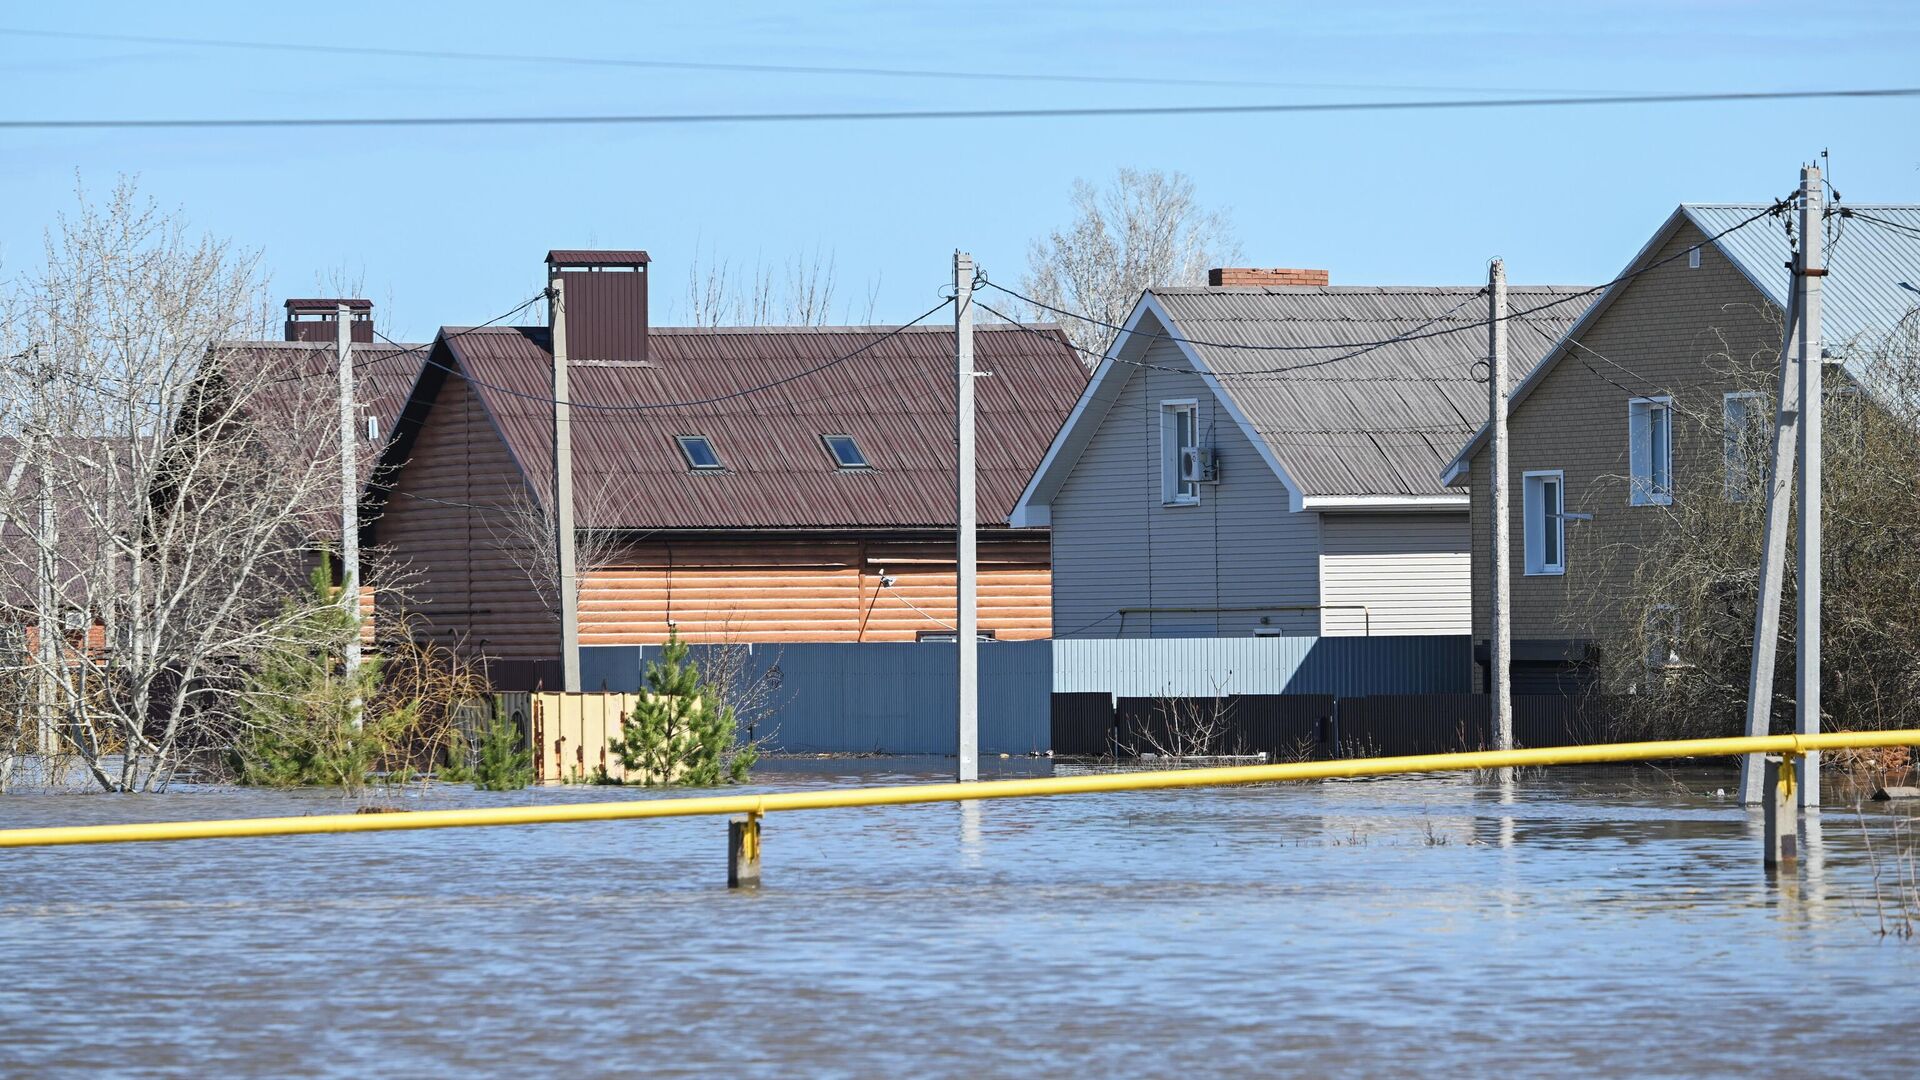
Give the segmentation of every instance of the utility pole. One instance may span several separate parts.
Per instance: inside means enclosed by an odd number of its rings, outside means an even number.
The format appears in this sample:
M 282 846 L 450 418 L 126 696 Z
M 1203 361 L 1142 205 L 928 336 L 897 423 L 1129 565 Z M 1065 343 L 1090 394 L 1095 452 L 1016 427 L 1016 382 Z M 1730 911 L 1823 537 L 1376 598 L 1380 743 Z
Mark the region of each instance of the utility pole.
M 956 250 L 954 260 L 956 360 L 956 448 L 957 452 L 956 503 L 957 546 L 956 553 L 956 644 L 958 652 L 958 781 L 967 782 L 978 780 L 978 673 L 976 511 L 976 479 L 974 407 L 974 360 L 971 301 L 975 271 L 971 255 Z
M 1769 735 L 1788 525 L 1791 514 L 1796 450 L 1800 456 L 1800 509 L 1798 542 L 1799 608 L 1796 616 L 1798 731 L 1819 730 L 1819 488 L 1820 332 L 1819 282 L 1825 273 L 1820 246 L 1823 233 L 1822 193 L 1819 169 L 1803 166 L 1800 191 L 1800 250 L 1791 266 L 1792 275 L 1779 369 L 1777 410 L 1767 487 L 1767 509 L 1750 675 L 1746 735 Z M 1764 800 L 1762 755 L 1746 755 L 1741 762 L 1740 797 L 1743 805 L 1759 805 Z M 1802 806 L 1818 806 L 1817 754 L 1807 754 L 1797 760 L 1814 764 L 1794 778 Z
M 1792 505 L 1792 485 L 1800 413 L 1796 342 L 1801 328 L 1797 271 L 1789 291 L 1777 385 L 1778 396 L 1766 491 L 1766 514 L 1747 703 L 1746 736 L 1769 735 L 1787 536 Z M 1750 754 L 1741 758 L 1740 799 L 1744 806 L 1760 805 L 1770 795 L 1764 794 L 1764 755 Z
M 1801 735 L 1819 732 L 1821 725 L 1822 472 L 1823 369 L 1821 285 L 1826 272 L 1823 255 L 1824 203 L 1820 169 L 1807 165 L 1803 167 L 1800 218 L 1801 264 L 1797 276 L 1802 324 L 1798 352 L 1801 415 L 1798 434 L 1800 506 L 1797 539 L 1798 577 L 1796 635 L 1797 730 Z M 1819 807 L 1819 752 L 1815 751 L 1798 756 L 1797 791 L 1802 808 Z
M 50 432 L 43 418 L 34 425 L 38 475 L 36 496 L 39 522 L 37 613 L 38 624 L 36 697 L 37 713 L 36 746 L 41 755 L 52 754 L 54 747 L 56 681 L 64 626 L 56 604 L 54 580 L 58 566 L 56 556 L 58 523 L 52 491 L 53 475 Z
M 1494 742 L 1497 750 L 1513 749 L 1513 725 L 1511 691 L 1511 627 L 1508 410 L 1507 282 L 1503 259 L 1493 258 L 1489 272 L 1489 416 L 1491 439 L 1489 481 L 1492 522 L 1491 543 L 1491 632 L 1489 646 L 1489 668 Z
M 342 302 L 336 309 L 339 451 L 341 490 L 341 603 L 348 615 L 351 631 L 345 644 L 344 669 L 349 686 L 356 687 L 361 666 L 359 532 L 358 512 L 359 492 L 356 428 L 355 388 L 353 374 L 350 307 Z M 363 725 L 362 702 L 356 689 L 350 704 L 352 723 L 356 729 Z
M 557 557 L 557 575 L 564 693 L 579 693 L 581 688 L 574 511 L 566 316 L 562 277 L 558 273 L 551 275 L 549 291 L 552 346 L 553 448 L 553 476 L 552 491 Z

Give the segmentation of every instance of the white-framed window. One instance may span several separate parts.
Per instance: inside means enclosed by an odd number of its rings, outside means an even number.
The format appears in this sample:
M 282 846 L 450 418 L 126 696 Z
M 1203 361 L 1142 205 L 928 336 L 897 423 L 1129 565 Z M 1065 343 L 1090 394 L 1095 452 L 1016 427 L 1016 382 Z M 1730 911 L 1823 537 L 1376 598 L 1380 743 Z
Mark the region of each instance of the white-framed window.
M 1671 397 L 1630 398 L 1629 405 L 1630 505 L 1667 505 L 1672 503 L 1672 458 L 1673 410 Z
M 1734 391 L 1723 395 L 1723 453 L 1725 496 L 1729 501 L 1744 501 L 1761 491 L 1770 468 L 1773 422 L 1767 394 L 1757 391 Z
M 1564 474 L 1562 470 L 1536 470 L 1523 473 L 1523 536 L 1525 575 L 1562 575 L 1565 571 Z
M 1192 399 L 1162 401 L 1160 416 L 1161 470 L 1164 505 L 1196 505 L 1200 500 L 1198 478 L 1189 464 L 1198 448 L 1198 402 Z
M 1644 629 L 1645 643 L 1645 663 L 1649 669 L 1656 671 L 1684 666 L 1680 653 L 1679 616 L 1676 606 L 1658 603 L 1646 612 Z

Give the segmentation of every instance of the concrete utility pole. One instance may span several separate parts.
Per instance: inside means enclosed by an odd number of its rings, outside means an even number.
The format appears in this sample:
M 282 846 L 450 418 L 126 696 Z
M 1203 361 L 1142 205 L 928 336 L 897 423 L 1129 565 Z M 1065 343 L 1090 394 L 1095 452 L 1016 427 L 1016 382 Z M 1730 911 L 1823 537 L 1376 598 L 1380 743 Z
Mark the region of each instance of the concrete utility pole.
M 552 490 L 557 556 L 557 575 L 564 693 L 578 693 L 581 689 L 577 573 L 576 560 L 566 318 L 562 278 L 556 274 L 551 277 L 549 293 L 553 362 L 552 366 L 553 428 L 553 477 Z
M 1491 633 L 1489 645 L 1489 668 L 1494 744 L 1500 750 L 1512 749 L 1513 741 L 1511 686 L 1511 629 L 1508 414 L 1507 282 L 1503 259 L 1493 258 L 1489 268 L 1489 385 L 1491 452 L 1489 468 L 1492 524 L 1491 539 Z
M 1800 411 L 1796 349 L 1800 329 L 1798 284 L 1790 288 L 1777 385 L 1778 399 L 1767 480 L 1765 529 L 1749 683 L 1745 735 L 1754 736 L 1769 735 L 1787 535 L 1792 504 L 1792 485 Z M 1740 798 L 1743 805 L 1760 805 L 1764 798 L 1764 755 L 1750 754 L 1741 758 Z
M 956 555 L 956 643 L 958 654 L 958 781 L 966 782 L 978 780 L 978 672 L 976 512 L 976 478 L 974 408 L 974 362 L 971 300 L 975 273 L 971 255 L 956 250 L 954 258 L 956 354 L 956 448 L 957 452 L 956 503 L 957 544 Z
M 1801 509 L 1798 525 L 1797 730 L 1808 733 L 1819 729 L 1819 691 L 1820 407 L 1821 403 L 1819 283 L 1825 272 L 1821 256 L 1823 203 L 1819 169 L 1803 166 L 1801 179 L 1800 250 L 1794 259 L 1779 372 L 1777 410 L 1767 489 L 1767 510 L 1750 676 L 1746 734 L 1769 734 L 1787 530 L 1790 515 L 1796 449 L 1799 453 Z M 1763 802 L 1764 764 L 1758 754 L 1742 758 L 1740 797 L 1745 806 Z M 1799 756 L 1795 788 L 1802 806 L 1818 806 L 1817 753 Z
M 360 614 L 360 581 L 358 521 L 359 484 L 356 445 L 356 414 L 351 335 L 351 309 L 344 302 L 336 308 L 339 448 L 341 491 L 341 603 L 352 622 L 353 630 L 345 644 L 344 667 L 349 686 L 356 685 L 361 665 Z M 356 692 L 350 706 L 354 727 L 362 727 L 362 701 Z
M 1803 326 L 1798 351 L 1801 416 L 1798 432 L 1800 505 L 1797 540 L 1798 609 L 1796 627 L 1797 732 L 1815 734 L 1821 727 L 1822 470 L 1823 370 L 1821 286 L 1826 270 L 1823 257 L 1824 203 L 1820 169 L 1807 165 L 1802 171 L 1800 234 L 1803 255 L 1797 277 Z M 1799 756 L 1796 788 L 1802 808 L 1819 807 L 1819 752 L 1812 751 Z
M 51 435 L 43 420 L 35 425 L 38 476 L 36 497 L 39 522 L 38 581 L 36 618 L 38 622 L 36 695 L 37 717 L 36 744 L 39 754 L 51 754 L 55 748 L 55 711 L 56 683 L 64 626 L 56 601 L 54 581 L 57 570 L 58 521 L 53 500 Z

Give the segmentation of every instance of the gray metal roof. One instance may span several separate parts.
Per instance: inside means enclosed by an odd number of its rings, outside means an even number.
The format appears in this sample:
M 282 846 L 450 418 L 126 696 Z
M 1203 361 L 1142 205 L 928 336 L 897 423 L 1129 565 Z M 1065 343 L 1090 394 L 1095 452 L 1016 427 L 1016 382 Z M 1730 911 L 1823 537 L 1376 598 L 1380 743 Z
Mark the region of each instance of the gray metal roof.
M 1920 206 L 1854 204 L 1836 204 L 1853 215 L 1828 218 L 1826 260 L 1829 272 L 1822 284 L 1822 328 L 1824 344 L 1830 351 L 1844 355 L 1850 342 L 1886 331 L 1920 305 L 1920 294 L 1900 288 L 1902 280 L 1920 289 Z M 1720 238 L 1715 244 L 1779 307 L 1785 308 L 1790 282 L 1787 264 L 1793 255 L 1782 220 L 1763 219 Z M 1733 227 L 1765 207 L 1759 204 L 1682 204 L 1682 213 L 1710 237 Z M 1905 226 L 1911 233 L 1861 218 L 1860 214 Z
M 1440 474 L 1461 444 L 1485 419 L 1488 410 L 1483 363 L 1487 354 L 1486 301 L 1480 287 L 1341 287 L 1168 288 L 1151 290 L 1174 324 L 1169 331 L 1187 341 L 1304 496 L 1387 497 L 1446 495 Z M 1566 286 L 1514 286 L 1509 289 L 1510 311 L 1551 305 L 1508 321 L 1513 378 L 1522 378 L 1591 304 L 1590 290 Z M 1288 351 L 1235 346 L 1317 346 Z M 1411 339 L 1372 348 L 1368 344 L 1405 336 Z

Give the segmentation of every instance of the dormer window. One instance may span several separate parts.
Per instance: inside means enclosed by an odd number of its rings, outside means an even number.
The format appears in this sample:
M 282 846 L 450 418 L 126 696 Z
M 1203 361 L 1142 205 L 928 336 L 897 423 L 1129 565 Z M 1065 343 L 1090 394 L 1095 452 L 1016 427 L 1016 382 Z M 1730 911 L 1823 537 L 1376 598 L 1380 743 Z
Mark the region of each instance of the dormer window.
M 867 469 L 872 467 L 852 436 L 844 435 L 822 435 L 822 441 L 837 467 L 841 469 Z
M 711 442 L 705 435 L 682 435 L 675 437 L 690 469 L 697 471 L 722 471 L 723 466 Z

